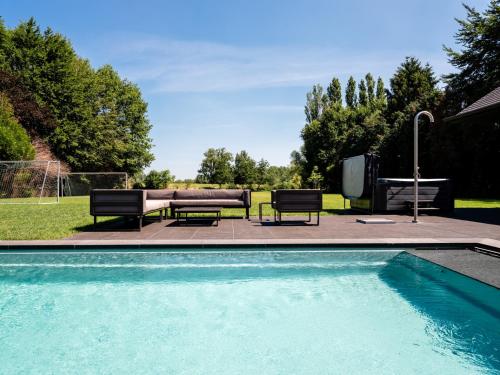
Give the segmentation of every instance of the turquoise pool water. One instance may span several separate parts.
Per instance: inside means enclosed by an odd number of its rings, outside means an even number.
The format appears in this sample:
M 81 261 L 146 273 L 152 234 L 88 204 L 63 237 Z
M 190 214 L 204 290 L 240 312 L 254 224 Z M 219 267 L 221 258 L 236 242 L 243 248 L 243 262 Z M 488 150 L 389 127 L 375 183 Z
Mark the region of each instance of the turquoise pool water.
M 0 374 L 263 374 L 488 374 L 500 373 L 500 291 L 400 251 L 249 251 L 225 250 L 173 252 L 0 253 Z

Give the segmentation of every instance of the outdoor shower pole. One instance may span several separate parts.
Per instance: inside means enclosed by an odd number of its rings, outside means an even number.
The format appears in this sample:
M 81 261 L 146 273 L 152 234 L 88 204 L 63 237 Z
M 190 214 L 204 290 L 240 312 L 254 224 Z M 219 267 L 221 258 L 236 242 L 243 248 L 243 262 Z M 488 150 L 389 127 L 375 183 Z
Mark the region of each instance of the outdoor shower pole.
M 434 121 L 433 115 L 427 111 L 420 111 L 414 118 L 414 214 L 413 223 L 418 223 L 418 181 L 419 177 L 418 154 L 418 120 L 421 115 L 426 115 L 429 119 L 432 124 Z

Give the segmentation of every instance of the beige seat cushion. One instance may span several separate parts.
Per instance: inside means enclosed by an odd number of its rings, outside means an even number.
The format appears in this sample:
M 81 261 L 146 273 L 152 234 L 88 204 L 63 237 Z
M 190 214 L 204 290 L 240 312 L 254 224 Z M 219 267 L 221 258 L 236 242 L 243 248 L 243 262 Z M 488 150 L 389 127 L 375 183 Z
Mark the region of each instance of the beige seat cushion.
M 165 208 L 165 204 L 163 200 L 146 200 L 146 203 L 143 211 L 144 213 Z
M 169 208 L 171 204 L 172 200 L 157 200 L 163 203 L 163 207 L 165 208 Z

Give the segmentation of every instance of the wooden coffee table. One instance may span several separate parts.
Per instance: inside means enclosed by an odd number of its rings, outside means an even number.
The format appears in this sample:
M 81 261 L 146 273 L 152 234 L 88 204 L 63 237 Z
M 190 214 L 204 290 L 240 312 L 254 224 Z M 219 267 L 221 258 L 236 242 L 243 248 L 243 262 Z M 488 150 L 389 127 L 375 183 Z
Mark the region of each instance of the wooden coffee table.
M 201 220 L 205 220 L 216 219 L 216 225 L 217 227 L 221 217 L 221 213 L 222 207 L 184 207 L 175 209 L 176 216 L 176 220 L 179 224 L 183 222 L 187 224 L 190 221 Z M 215 218 L 211 217 L 189 217 L 188 214 L 201 214 L 203 213 L 214 213 L 216 214 Z

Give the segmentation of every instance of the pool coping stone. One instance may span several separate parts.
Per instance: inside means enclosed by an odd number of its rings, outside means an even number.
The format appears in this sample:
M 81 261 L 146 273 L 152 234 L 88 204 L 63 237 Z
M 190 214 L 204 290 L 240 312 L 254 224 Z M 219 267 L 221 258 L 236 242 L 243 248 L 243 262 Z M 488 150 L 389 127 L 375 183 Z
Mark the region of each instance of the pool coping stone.
M 210 239 L 170 240 L 161 239 L 157 240 L 148 239 L 104 240 L 0 240 L 0 250 L 35 248 L 42 249 L 56 248 L 61 249 L 116 247 L 124 248 L 181 247 L 231 247 L 238 246 L 261 247 L 294 246 L 321 246 L 344 247 L 357 247 L 361 246 L 372 247 L 388 246 L 393 247 L 413 247 L 434 249 L 451 248 L 482 246 L 500 250 L 500 241 L 486 238 L 393 238 L 317 239 L 293 239 Z

